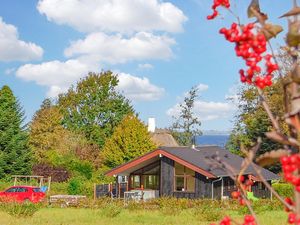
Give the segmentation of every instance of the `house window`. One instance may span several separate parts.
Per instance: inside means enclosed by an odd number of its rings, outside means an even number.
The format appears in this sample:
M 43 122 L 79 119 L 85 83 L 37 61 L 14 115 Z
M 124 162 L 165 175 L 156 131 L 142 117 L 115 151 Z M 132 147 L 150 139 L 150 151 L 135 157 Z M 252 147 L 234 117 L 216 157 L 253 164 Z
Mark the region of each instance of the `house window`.
M 265 190 L 265 187 L 263 183 L 262 182 L 258 182 L 258 189 L 261 190 Z
M 141 181 L 140 177 L 141 179 L 140 175 L 135 175 L 131 176 L 131 187 L 134 188 L 140 188 L 141 186 Z
M 196 192 L 195 191 L 195 171 L 192 170 L 180 164 L 175 162 L 175 191 Z
M 145 189 L 149 189 L 158 190 L 159 188 L 159 176 L 157 175 L 143 175 L 144 183 L 144 187 Z

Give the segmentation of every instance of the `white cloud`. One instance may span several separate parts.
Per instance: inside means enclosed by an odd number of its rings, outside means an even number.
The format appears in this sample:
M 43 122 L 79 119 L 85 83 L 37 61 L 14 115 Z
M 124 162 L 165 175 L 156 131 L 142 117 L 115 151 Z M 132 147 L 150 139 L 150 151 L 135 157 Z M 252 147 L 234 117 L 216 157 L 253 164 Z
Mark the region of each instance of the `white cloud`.
M 87 75 L 90 70 L 96 71 L 99 65 L 93 64 L 87 64 L 86 62 L 79 60 L 68 60 L 64 62 L 60 61 L 51 61 L 39 64 L 27 64 L 20 67 L 16 72 L 16 76 L 26 81 L 33 81 L 39 85 L 44 86 L 49 88 L 47 94 L 48 97 L 57 97 L 58 94 L 67 91 L 71 84 L 75 84 L 81 78 Z M 119 84 L 118 89 L 128 98 L 134 101 L 150 101 L 159 99 L 163 95 L 165 91 L 164 89 L 156 86 L 150 82 L 148 78 L 141 78 L 127 74 L 123 73 L 119 73 Z
M 201 84 L 201 83 L 197 85 L 198 90 L 201 92 L 208 90 L 209 86 L 205 84 Z
M 221 119 L 226 119 L 231 118 L 231 117 L 233 113 L 237 108 L 236 99 L 236 91 L 235 87 L 233 87 L 229 89 L 228 94 L 225 95 L 225 102 L 205 101 L 197 99 L 196 99 L 194 103 L 194 111 L 193 111 L 196 117 L 198 117 L 200 121 L 207 121 Z M 167 110 L 166 114 L 171 117 L 178 117 L 180 113 L 180 104 L 178 103 L 173 106 Z M 209 86 L 205 84 L 200 83 L 197 87 L 199 91 L 204 91 L 208 90 Z M 184 98 L 180 97 L 179 96 L 178 101 L 178 102 L 182 102 Z M 182 95 L 184 96 L 188 96 L 187 92 Z
M 141 31 L 155 31 L 178 32 L 183 31 L 182 24 L 188 19 L 181 10 L 174 5 L 168 2 L 162 2 L 159 0 L 82 0 L 40 0 L 38 3 L 37 8 L 40 13 L 46 15 L 49 21 L 53 21 L 59 24 L 64 24 L 70 26 L 75 29 L 84 32 L 93 32 L 98 31 L 127 33 Z
M 173 55 L 171 47 L 175 42 L 173 39 L 166 36 L 156 36 L 150 33 L 140 32 L 136 34 L 130 38 L 123 38 L 120 34 L 114 35 L 108 35 L 104 33 L 99 32 L 90 34 L 84 39 L 73 42 L 71 44 L 64 52 L 67 57 L 80 56 L 84 55 L 91 57 L 95 59 L 103 62 L 114 63 L 123 63 L 130 60 L 158 59 L 169 59 Z
M 19 40 L 19 36 L 18 31 L 16 27 L 10 24 L 6 24 L 0 16 L 0 61 L 8 62 L 13 61 L 24 61 L 37 60 L 42 58 L 43 53 L 43 49 L 39 46 L 33 43 L 29 42 L 25 42 L 21 40 Z
M 118 89 L 128 98 L 134 101 L 150 101 L 157 100 L 161 98 L 165 92 L 166 91 L 162 88 L 158 87 L 150 82 L 149 79 L 144 77 L 142 78 L 130 75 L 131 74 L 120 73 L 119 76 L 119 84 Z
M 194 112 L 197 117 L 202 121 L 214 120 L 222 118 L 227 118 L 231 115 L 233 111 L 233 107 L 228 103 L 224 102 L 215 102 L 211 101 L 209 102 L 197 100 L 194 104 Z M 168 109 L 167 112 L 166 112 L 168 116 L 173 116 L 177 117 L 178 116 L 180 112 L 180 108 L 179 103 Z
M 146 63 L 144 64 L 139 64 L 138 67 L 139 69 L 144 70 L 153 69 L 154 68 L 152 64 Z
M 40 64 L 26 64 L 20 67 L 16 72 L 16 76 L 26 81 L 33 81 L 39 85 L 49 87 L 49 90 L 47 94 L 48 97 L 56 97 L 58 93 L 62 93 L 68 89 L 70 85 L 86 75 L 92 69 L 96 70 L 96 66 L 87 64 L 79 60 L 68 60 L 64 62 L 56 60 L 54 61 L 45 62 Z

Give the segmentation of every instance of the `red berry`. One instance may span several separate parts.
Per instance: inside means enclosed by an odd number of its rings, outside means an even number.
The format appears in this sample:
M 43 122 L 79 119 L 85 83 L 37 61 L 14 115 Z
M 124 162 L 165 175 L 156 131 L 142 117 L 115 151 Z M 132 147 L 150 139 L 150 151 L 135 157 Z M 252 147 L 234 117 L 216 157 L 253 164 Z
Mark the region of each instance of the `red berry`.
M 290 213 L 288 216 L 288 223 L 292 224 L 296 222 L 296 215 L 294 213 Z
M 234 191 L 231 193 L 231 197 L 234 199 L 238 199 L 236 198 L 240 197 L 240 192 L 236 191 Z

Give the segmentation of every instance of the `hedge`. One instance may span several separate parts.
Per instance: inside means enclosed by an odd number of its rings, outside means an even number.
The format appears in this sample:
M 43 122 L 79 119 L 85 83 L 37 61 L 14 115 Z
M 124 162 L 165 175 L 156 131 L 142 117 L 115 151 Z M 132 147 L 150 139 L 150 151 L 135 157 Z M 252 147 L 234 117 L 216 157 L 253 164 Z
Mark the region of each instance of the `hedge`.
M 293 197 L 294 193 L 293 186 L 291 184 L 285 183 L 275 183 L 273 184 L 272 185 L 272 186 L 274 189 L 280 196 L 285 197 Z

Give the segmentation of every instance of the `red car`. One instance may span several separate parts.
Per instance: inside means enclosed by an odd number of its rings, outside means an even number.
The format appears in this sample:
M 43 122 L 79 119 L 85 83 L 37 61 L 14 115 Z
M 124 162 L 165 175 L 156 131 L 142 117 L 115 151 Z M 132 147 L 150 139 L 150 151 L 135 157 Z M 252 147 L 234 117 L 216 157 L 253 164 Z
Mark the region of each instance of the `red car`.
M 46 196 L 44 192 L 43 193 L 39 187 L 31 186 L 13 186 L 9 188 L 2 192 L 0 192 L 0 200 L 8 202 L 9 201 L 13 201 L 20 202 L 29 201 L 33 203 L 37 203 L 43 201 L 45 197 Z

